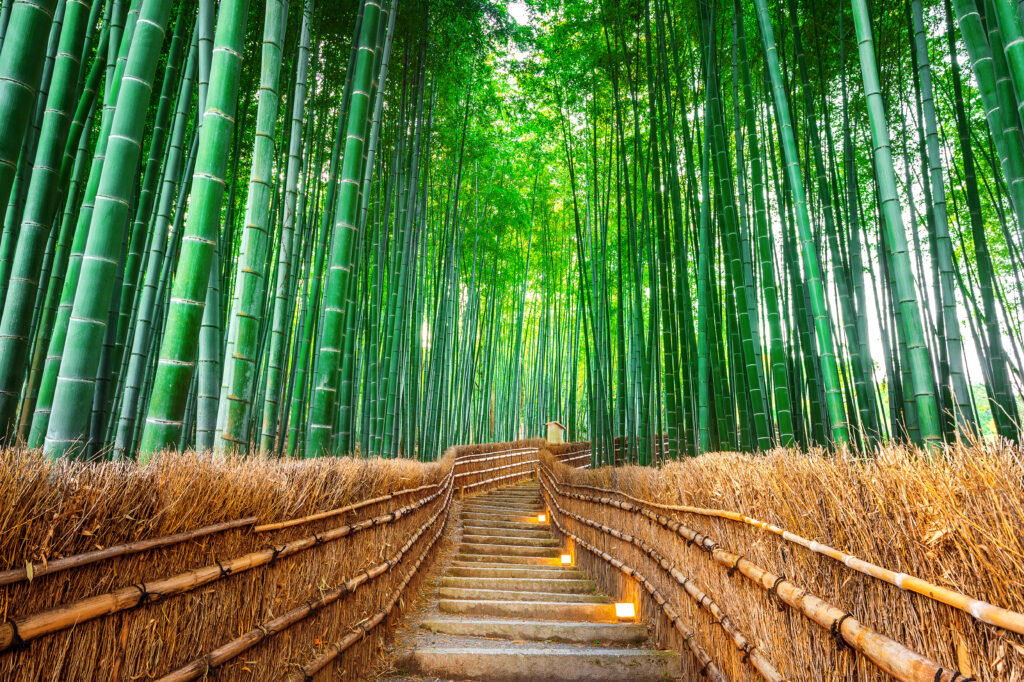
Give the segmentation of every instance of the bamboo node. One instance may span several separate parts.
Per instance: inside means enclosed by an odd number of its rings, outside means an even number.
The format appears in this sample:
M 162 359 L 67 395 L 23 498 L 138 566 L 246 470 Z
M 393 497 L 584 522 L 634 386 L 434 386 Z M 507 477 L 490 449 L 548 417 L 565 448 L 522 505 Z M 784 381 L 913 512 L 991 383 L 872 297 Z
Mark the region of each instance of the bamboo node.
M 4 622 L 11 628 L 11 635 L 10 642 L 6 649 L 10 651 L 24 651 L 29 647 L 29 643 L 22 638 L 19 632 L 17 623 L 13 619 L 9 619 Z
M 734 576 L 738 568 L 739 562 L 743 559 L 745 555 L 740 554 L 742 555 L 738 555 L 735 561 L 731 567 L 727 571 L 727 576 L 730 578 Z

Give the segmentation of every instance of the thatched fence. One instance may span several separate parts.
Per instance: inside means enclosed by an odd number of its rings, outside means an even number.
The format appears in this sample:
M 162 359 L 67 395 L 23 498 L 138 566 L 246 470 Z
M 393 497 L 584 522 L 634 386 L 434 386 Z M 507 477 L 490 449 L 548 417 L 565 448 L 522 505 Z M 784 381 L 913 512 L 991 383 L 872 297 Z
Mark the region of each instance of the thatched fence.
M 720 680 L 912 680 L 922 682 L 1024 680 L 1024 458 L 1019 450 L 965 446 L 934 457 L 902 449 L 888 450 L 870 462 L 777 450 L 766 456 L 715 454 L 661 468 L 621 467 L 582 471 L 558 462 L 566 445 L 541 452 L 540 478 L 554 529 L 581 565 L 610 595 L 639 602 L 641 614 L 663 644 L 686 652 L 684 673 Z
M 439 462 L 338 458 L 297 461 L 167 454 L 149 464 L 48 462 L 35 452 L 0 452 L 0 679 L 35 680 L 199 679 L 216 674 L 219 679 L 359 679 L 372 663 L 389 626 L 414 599 L 420 579 L 447 524 L 454 499 L 534 476 L 541 440 L 451 448 Z

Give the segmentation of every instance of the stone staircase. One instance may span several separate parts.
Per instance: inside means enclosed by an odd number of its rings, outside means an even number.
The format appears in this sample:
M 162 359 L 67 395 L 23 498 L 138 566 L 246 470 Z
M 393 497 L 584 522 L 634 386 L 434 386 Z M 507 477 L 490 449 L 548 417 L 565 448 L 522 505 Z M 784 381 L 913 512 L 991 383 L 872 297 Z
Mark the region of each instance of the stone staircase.
M 677 679 L 681 665 L 676 653 L 643 648 L 649 634 L 645 625 L 617 620 L 613 601 L 598 592 L 595 583 L 575 567 L 561 565 L 559 547 L 546 524 L 537 523 L 538 514 L 544 511 L 537 482 L 530 481 L 467 499 L 462 509 L 462 541 L 459 551 L 440 584 L 436 614 L 423 619 L 416 643 L 399 661 L 400 670 L 429 679 L 514 681 L 539 680 L 639 681 Z

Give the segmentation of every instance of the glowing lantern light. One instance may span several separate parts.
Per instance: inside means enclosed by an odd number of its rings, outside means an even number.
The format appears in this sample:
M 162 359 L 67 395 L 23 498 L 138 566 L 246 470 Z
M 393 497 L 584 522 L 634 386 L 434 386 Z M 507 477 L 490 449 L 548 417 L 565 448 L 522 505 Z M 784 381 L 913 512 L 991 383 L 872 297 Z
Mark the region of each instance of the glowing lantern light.
M 566 565 L 568 565 L 572 563 L 572 558 L 571 554 L 562 554 L 561 557 L 561 564 Z
M 538 515 L 538 523 L 545 523 L 546 521 L 546 514 L 542 513 Z
M 628 602 L 626 603 L 616 603 L 615 606 L 616 617 L 622 619 L 628 619 L 635 618 L 635 608 L 633 602 Z

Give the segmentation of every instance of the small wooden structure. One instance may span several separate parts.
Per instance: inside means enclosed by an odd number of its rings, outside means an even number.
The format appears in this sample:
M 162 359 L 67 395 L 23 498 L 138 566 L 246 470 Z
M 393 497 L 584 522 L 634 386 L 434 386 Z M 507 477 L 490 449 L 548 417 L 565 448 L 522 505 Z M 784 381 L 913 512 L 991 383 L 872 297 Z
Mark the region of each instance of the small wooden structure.
M 549 443 L 564 443 L 567 430 L 567 428 L 558 421 L 553 420 L 546 423 L 546 430 L 547 434 L 546 438 Z

